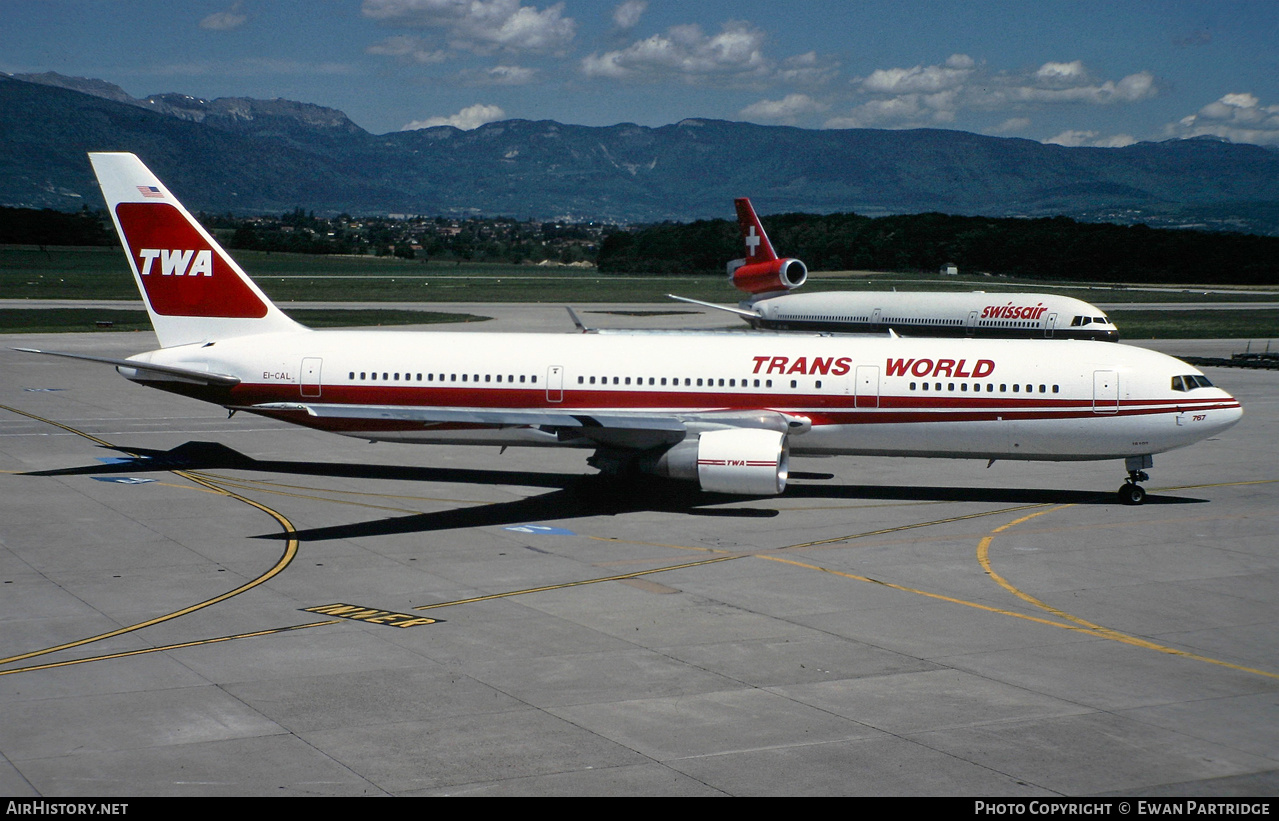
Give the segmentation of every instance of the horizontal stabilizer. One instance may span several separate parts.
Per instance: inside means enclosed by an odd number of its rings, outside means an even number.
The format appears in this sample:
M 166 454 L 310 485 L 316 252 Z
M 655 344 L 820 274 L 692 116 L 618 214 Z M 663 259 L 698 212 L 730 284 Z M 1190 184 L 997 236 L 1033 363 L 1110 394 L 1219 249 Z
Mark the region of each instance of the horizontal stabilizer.
M 720 305 L 703 301 L 671 294 L 667 294 L 669 298 L 687 303 L 730 313 L 746 318 L 757 318 L 761 315 L 756 311 L 733 307 Z
M 235 376 L 173 366 L 152 364 L 128 359 L 119 359 L 72 353 L 48 351 L 26 348 L 12 348 L 16 351 L 68 358 L 100 363 L 147 373 L 153 373 L 217 387 L 233 387 L 239 384 L 241 380 Z

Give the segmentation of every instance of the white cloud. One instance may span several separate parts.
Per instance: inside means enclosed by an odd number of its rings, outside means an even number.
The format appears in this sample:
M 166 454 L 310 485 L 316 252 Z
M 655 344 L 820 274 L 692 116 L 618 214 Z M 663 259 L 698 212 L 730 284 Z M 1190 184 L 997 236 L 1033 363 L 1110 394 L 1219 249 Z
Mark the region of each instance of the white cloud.
M 1030 118 L 1022 117 L 1014 117 L 1006 120 L 998 126 L 993 129 L 996 133 L 1005 133 L 1024 132 L 1031 126 L 1031 122 Z
M 477 104 L 463 109 L 456 114 L 446 117 L 434 117 L 408 123 L 401 130 L 405 131 L 440 126 L 453 126 L 462 130 L 470 130 L 490 122 L 501 120 L 506 116 L 504 110 L 498 106 L 486 104 Z
M 424 64 L 444 62 L 448 56 L 446 51 L 431 48 L 418 38 L 406 35 L 396 35 L 388 38 L 380 43 L 368 47 L 364 50 L 369 54 L 396 57 L 408 62 Z
M 1137 140 L 1130 135 L 1124 134 L 1113 135 L 1104 137 L 1097 131 L 1085 130 L 1068 130 L 1044 141 L 1047 144 L 1053 144 L 1071 147 L 1080 147 L 1085 146 L 1092 147 L 1117 148 L 1135 144 Z
M 1097 81 L 1081 61 L 1044 62 L 1038 69 L 1019 72 L 993 72 L 966 54 L 954 54 L 942 64 L 880 69 L 852 81 L 856 91 L 870 99 L 827 121 L 827 127 L 922 127 L 953 123 L 961 113 L 970 111 L 1009 112 L 1033 111 L 1049 105 L 1104 105 L 1133 103 L 1158 95 L 1157 79 L 1148 71 L 1137 72 L 1117 80 Z M 1025 116 L 1014 116 L 1005 121 L 1006 130 L 1016 130 Z
M 388 25 L 413 28 L 440 29 L 452 48 L 486 54 L 501 50 L 513 51 L 559 52 L 568 47 L 576 33 L 576 20 L 563 16 L 564 2 L 540 10 L 532 6 L 521 6 L 519 0 L 363 0 L 363 14 Z
M 775 73 L 775 78 L 778 82 L 805 85 L 816 85 L 826 83 L 835 78 L 838 72 L 838 62 L 819 57 L 816 52 L 810 52 L 786 58 L 779 69 Z
M 640 18 L 646 10 L 648 5 L 646 0 L 626 0 L 613 9 L 612 19 L 616 28 L 620 30 L 629 30 L 638 24 Z
M 524 85 L 534 82 L 539 70 L 520 66 L 508 65 L 499 65 L 483 69 L 462 71 L 460 76 L 463 81 L 473 85 L 490 85 L 511 86 Z
M 1073 84 L 1087 79 L 1087 73 L 1081 61 L 1076 60 L 1068 63 L 1056 62 L 1049 62 L 1044 64 L 1035 73 L 1036 79 L 1042 82 L 1050 83 Z
M 774 64 L 763 55 L 764 32 L 744 22 L 725 23 L 719 34 L 705 35 L 697 25 L 680 25 L 633 43 L 624 49 L 593 54 L 583 59 L 581 69 L 588 77 L 656 79 L 675 76 L 691 80 L 709 78 L 748 79 L 765 77 L 772 69 Z
M 865 91 L 876 93 L 897 94 L 920 92 L 934 92 L 960 87 L 975 71 L 975 62 L 966 55 L 955 54 L 943 66 L 915 66 L 911 68 L 896 68 L 876 70 L 860 84 Z
M 1260 99 L 1250 93 L 1229 93 L 1166 128 L 1168 135 L 1178 137 L 1217 136 L 1237 142 L 1265 145 L 1279 145 L 1279 105 L 1262 105 Z
M 793 123 L 799 116 L 821 112 L 828 109 L 829 105 L 817 101 L 805 94 L 796 93 L 790 94 L 779 100 L 762 100 L 742 109 L 740 115 L 749 120 L 760 120 Z
M 202 19 L 199 25 L 204 30 L 225 31 L 237 29 L 247 21 L 248 17 L 240 11 L 242 2 L 236 2 L 226 11 L 213 13 Z

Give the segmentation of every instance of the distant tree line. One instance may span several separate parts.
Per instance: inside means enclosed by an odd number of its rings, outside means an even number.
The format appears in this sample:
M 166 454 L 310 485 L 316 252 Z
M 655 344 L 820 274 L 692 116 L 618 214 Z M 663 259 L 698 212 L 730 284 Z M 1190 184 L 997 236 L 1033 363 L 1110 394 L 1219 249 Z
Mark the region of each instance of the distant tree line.
M 68 213 L 47 209 L 12 208 L 0 206 L 0 244 L 61 245 L 112 245 L 117 243 L 115 235 L 103 222 L 104 213 L 84 207 L 81 211 Z
M 955 263 L 963 274 L 979 272 L 1050 279 L 1143 282 L 1217 282 L 1243 284 L 1273 284 L 1279 281 L 1279 237 L 1080 222 L 1064 217 L 1033 219 L 967 217 L 933 213 L 875 218 L 850 213 L 825 215 L 785 214 L 762 219 L 778 255 L 800 258 L 812 270 L 937 271 L 944 263 Z M 601 272 L 689 274 L 723 272 L 726 261 L 744 256 L 737 223 L 713 219 L 686 224 L 667 223 L 605 236 L 597 263 Z

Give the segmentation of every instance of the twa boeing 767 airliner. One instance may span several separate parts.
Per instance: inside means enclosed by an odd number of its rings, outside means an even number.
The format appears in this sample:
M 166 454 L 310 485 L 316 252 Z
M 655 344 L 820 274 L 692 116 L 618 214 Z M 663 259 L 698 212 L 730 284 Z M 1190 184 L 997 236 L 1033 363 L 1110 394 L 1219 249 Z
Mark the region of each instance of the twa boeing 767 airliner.
M 1241 404 L 1190 365 L 1157 352 L 1106 342 L 748 333 L 622 334 L 540 334 L 309 330 L 283 315 L 138 158 L 125 152 L 89 155 L 162 348 L 122 360 L 60 353 L 113 365 L 130 380 L 211 403 L 349 436 L 395 442 L 583 447 L 596 451 L 588 462 L 606 472 L 635 471 L 694 481 L 705 491 L 750 495 L 782 494 L 787 481 L 789 454 L 834 454 L 1029 460 L 1124 460 L 1129 477 L 1119 492 L 1124 503 L 1141 503 L 1152 454 L 1188 445 L 1224 430 L 1241 419 Z

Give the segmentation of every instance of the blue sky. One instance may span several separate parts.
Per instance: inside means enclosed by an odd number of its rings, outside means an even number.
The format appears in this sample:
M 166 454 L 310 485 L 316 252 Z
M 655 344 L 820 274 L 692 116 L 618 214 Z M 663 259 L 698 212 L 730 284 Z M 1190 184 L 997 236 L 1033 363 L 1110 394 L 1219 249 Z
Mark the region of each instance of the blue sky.
M 1279 146 L 1279 2 L 1088 0 L 828 2 L 565 0 L 556 3 L 498 0 L 0 0 L 0 70 L 12 73 L 54 72 L 106 80 L 137 96 L 174 91 L 205 97 L 281 97 L 338 108 L 374 134 L 443 123 L 469 128 L 497 118 L 551 119 L 590 126 L 629 122 L 656 127 L 694 116 L 816 128 L 946 128 L 1078 145 L 1118 146 L 1137 141 L 1212 134 L 1239 141 Z

